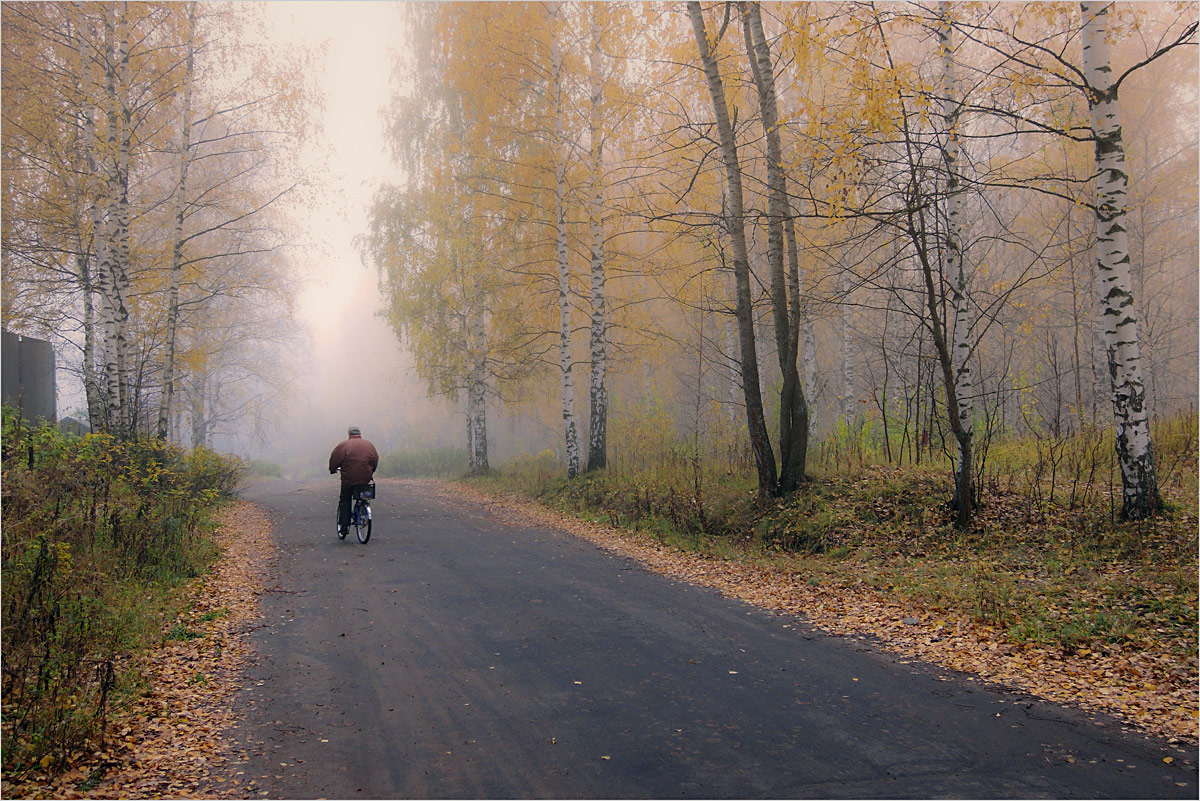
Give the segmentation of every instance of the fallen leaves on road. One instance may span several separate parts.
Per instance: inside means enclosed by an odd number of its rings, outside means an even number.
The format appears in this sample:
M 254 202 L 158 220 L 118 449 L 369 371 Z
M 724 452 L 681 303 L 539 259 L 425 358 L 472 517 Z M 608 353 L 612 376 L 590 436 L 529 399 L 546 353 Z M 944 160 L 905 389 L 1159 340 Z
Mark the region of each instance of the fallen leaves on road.
M 264 514 L 249 503 L 237 503 L 220 511 L 217 538 L 223 553 L 210 574 L 197 580 L 189 592 L 192 600 L 183 616 L 168 629 L 179 627 L 190 635 L 164 639 L 162 646 L 139 657 L 138 671 L 146 689 L 110 721 L 103 746 L 98 744 L 88 753 L 76 755 L 68 770 L 55 776 L 31 775 L 19 783 L 4 783 L 3 796 L 13 798 L 169 798 L 244 797 L 245 791 L 224 777 L 221 770 L 232 754 L 229 737 L 236 724 L 230 700 L 239 687 L 241 670 L 251 655 L 246 635 L 259 616 L 256 597 L 271 550 L 270 525 Z
M 635 559 L 657 573 L 715 589 L 726 595 L 775 612 L 804 617 L 820 629 L 837 635 L 872 639 L 888 651 L 977 676 L 1048 700 L 1110 715 L 1142 731 L 1177 742 L 1197 743 L 1198 719 L 1196 660 L 1192 658 L 1182 670 L 1176 660 L 1114 644 L 1070 654 L 1026 644 L 1014 645 L 990 627 L 905 605 L 860 582 L 823 578 L 819 583 L 780 567 L 712 558 L 676 550 L 624 531 L 559 514 L 523 500 L 491 495 L 470 487 L 444 485 L 440 492 L 461 494 L 489 508 L 499 519 L 562 529 L 610 551 Z

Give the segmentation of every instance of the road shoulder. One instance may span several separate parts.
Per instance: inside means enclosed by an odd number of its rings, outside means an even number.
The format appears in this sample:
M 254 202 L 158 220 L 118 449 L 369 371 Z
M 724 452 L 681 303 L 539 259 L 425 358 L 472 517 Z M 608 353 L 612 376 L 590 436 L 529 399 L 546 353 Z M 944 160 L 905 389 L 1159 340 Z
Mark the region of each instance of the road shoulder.
M 444 485 L 441 491 L 481 504 L 500 519 L 561 529 L 607 550 L 636 560 L 651 570 L 669 577 L 714 589 L 725 595 L 780 614 L 799 615 L 827 633 L 866 640 L 889 652 L 967 675 L 968 680 L 983 680 L 1046 700 L 1079 708 L 1090 714 L 1097 727 L 1112 726 L 1113 717 L 1134 733 L 1159 737 L 1193 755 L 1197 742 L 1198 709 L 1195 682 L 1178 682 L 1175 688 L 1148 687 L 1120 660 L 1099 664 L 1105 657 L 1095 654 L 1070 654 L 1034 646 L 1015 647 L 990 628 L 942 613 L 906 607 L 866 587 L 809 583 L 805 577 L 770 565 L 710 558 L 669 548 L 644 537 L 558 513 L 520 498 L 495 495 L 464 485 Z
M 138 656 L 137 670 L 145 686 L 141 694 L 109 719 L 104 741 L 85 754 L 76 755 L 70 768 L 52 779 L 5 787 L 5 796 L 31 798 L 184 798 L 247 797 L 237 764 L 246 758 L 236 750 L 232 735 L 239 725 L 230 702 L 239 689 L 245 667 L 254 658 L 249 634 L 259 623 L 259 600 L 273 556 L 270 521 L 260 508 L 240 500 L 218 511 L 216 539 L 222 551 L 212 570 L 187 589 L 182 613 L 165 627 L 162 645 Z

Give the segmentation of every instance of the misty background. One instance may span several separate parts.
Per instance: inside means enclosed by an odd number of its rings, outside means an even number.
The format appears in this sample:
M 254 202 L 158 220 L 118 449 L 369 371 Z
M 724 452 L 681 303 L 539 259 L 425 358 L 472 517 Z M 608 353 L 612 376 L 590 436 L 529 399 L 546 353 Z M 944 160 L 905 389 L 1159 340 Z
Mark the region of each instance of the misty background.
M 378 275 L 365 261 L 358 239 L 365 236 L 370 203 L 381 186 L 405 181 L 385 143 L 382 113 L 391 95 L 405 88 L 405 75 L 395 73 L 398 50 L 410 36 L 395 4 L 380 2 L 304 3 L 270 2 L 261 6 L 269 26 L 263 32 L 280 49 L 311 52 L 320 103 L 313 135 L 305 142 L 302 157 L 309 184 L 281 204 L 295 234 L 285 253 L 294 292 L 290 328 L 262 345 L 261 360 L 275 362 L 285 381 L 262 385 L 268 399 L 254 413 L 215 425 L 209 440 L 215 450 L 278 463 L 288 476 L 322 475 L 328 453 L 354 424 L 384 453 L 404 449 L 463 448 L 465 422 L 462 402 L 430 395 L 426 382 L 416 376 L 412 359 L 380 313 L 385 307 Z M 704 318 L 698 318 L 697 329 L 672 331 L 680 339 L 665 346 L 651 337 L 629 343 L 621 369 L 611 371 L 616 425 L 622 400 L 652 398 L 659 379 L 680 397 L 673 421 L 686 427 L 688 416 L 701 417 L 700 403 L 685 409 L 714 368 L 706 364 L 666 366 L 666 350 L 692 342 L 708 344 Z M 563 447 L 553 410 L 537 415 L 523 411 L 520 398 L 489 405 L 489 445 L 498 464 L 517 454 L 549 450 L 561 458 Z M 1157 360 L 1163 386 L 1178 374 L 1182 390 L 1172 385 L 1159 404 L 1164 412 L 1195 405 L 1195 338 L 1186 353 L 1164 352 Z M 833 363 L 838 348 L 849 347 L 850 316 L 842 310 L 829 311 L 820 351 Z M 78 373 L 60 369 L 59 410 L 85 419 L 86 400 Z M 830 369 L 826 386 L 809 387 L 829 410 L 839 402 Z M 1182 295 L 1195 298 L 1195 274 L 1182 276 Z M 824 435 L 838 415 L 819 414 Z M 60 366 L 74 367 L 75 354 L 59 353 Z M 1194 331 L 1195 306 L 1180 324 Z M 1194 78 L 1183 101 L 1195 104 Z M 1192 237 L 1182 259 L 1193 258 L 1195 245 Z M 869 404 L 865 392 L 852 405 Z M 1196 222 L 1181 226 L 1190 234 Z

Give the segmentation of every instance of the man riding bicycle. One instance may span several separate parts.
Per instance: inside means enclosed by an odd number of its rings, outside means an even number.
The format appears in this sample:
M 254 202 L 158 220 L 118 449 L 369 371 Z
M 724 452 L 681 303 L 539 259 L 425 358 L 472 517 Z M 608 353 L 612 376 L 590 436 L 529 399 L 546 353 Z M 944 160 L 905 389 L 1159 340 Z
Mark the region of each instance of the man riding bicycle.
M 341 489 L 337 517 L 337 527 L 339 536 L 349 528 L 351 500 L 356 487 L 370 483 L 379 461 L 378 453 L 372 443 L 362 438 L 360 428 L 352 425 L 348 430 L 348 439 L 337 445 L 331 453 L 329 461 L 329 473 L 334 474 L 341 468 Z

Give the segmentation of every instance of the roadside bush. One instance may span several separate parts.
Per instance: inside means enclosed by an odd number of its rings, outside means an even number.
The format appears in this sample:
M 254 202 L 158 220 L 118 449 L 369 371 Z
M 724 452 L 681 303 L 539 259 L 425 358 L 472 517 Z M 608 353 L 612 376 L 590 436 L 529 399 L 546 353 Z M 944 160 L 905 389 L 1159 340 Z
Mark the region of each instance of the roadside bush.
M 3 410 L 2 640 L 3 766 L 6 774 L 39 765 L 46 769 L 102 731 L 107 709 L 124 681 L 131 655 L 160 635 L 165 606 L 172 588 L 202 573 L 218 553 L 211 536 L 211 510 L 236 490 L 240 463 L 203 449 L 187 452 L 162 441 L 118 442 L 106 434 L 66 435 L 49 426 L 29 427 L 8 408 Z
M 524 493 L 536 495 L 548 490 L 565 476 L 565 466 L 561 459 L 552 451 L 547 449 L 542 451 L 536 456 L 524 454 L 515 458 L 501 468 L 498 475 L 493 471 L 497 478 L 503 477 L 503 485 L 515 488 Z
M 376 474 L 385 477 L 420 478 L 438 478 L 463 475 L 468 469 L 468 456 L 464 450 L 446 447 L 432 447 L 394 452 L 383 455 Z
M 270 461 L 258 459 L 251 459 L 246 466 L 245 471 L 245 475 L 249 477 L 270 478 L 282 478 L 282 467 L 277 463 Z
M 957 530 L 950 505 L 952 454 L 934 454 L 919 464 L 889 465 L 870 426 L 841 427 L 811 452 L 809 477 L 791 496 L 759 506 L 751 464 L 738 465 L 736 437 L 683 435 L 667 422 L 660 405 L 628 410 L 626 418 L 611 427 L 609 468 L 566 480 L 564 462 L 551 451 L 519 458 L 472 482 L 491 491 L 514 492 L 561 511 L 644 535 L 668 546 L 709 555 L 765 560 L 822 582 L 871 586 L 918 608 L 960 615 L 1007 633 L 1012 641 L 1059 645 L 1067 651 L 1101 643 L 1141 644 L 1161 638 L 1163 646 L 1194 660 L 1197 626 L 1198 448 L 1200 424 L 1194 411 L 1154 422 L 1153 433 L 1164 512 L 1144 522 L 1120 520 L 1120 478 L 1111 431 L 1091 427 L 1064 436 L 1008 436 L 991 444 L 979 507 L 969 530 Z

